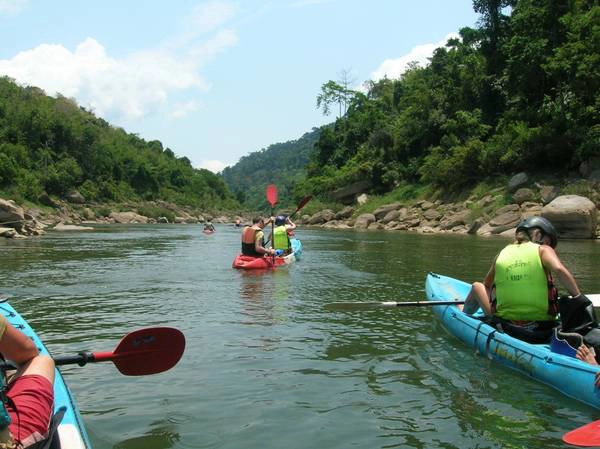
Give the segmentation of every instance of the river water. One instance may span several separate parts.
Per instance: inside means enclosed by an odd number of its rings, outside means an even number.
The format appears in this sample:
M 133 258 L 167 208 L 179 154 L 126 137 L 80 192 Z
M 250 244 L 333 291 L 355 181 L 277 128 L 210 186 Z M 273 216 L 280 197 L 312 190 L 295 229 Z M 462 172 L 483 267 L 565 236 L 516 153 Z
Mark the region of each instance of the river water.
M 109 363 L 61 369 L 78 402 L 94 447 L 135 449 L 200 448 L 288 449 L 313 448 L 503 448 L 564 447 L 559 438 L 566 431 L 600 417 L 600 412 L 562 396 L 550 388 L 488 361 L 445 333 L 427 308 L 376 309 L 350 312 L 329 312 L 322 307 L 328 302 L 414 300 L 424 299 L 424 281 L 428 270 L 471 281 L 483 278 L 496 252 L 508 242 L 503 239 L 453 235 L 310 230 L 300 229 L 297 234 L 304 244 L 304 259 L 284 270 L 262 273 L 236 271 L 230 267 L 239 246 L 239 230 L 222 224 L 214 235 L 203 235 L 199 225 L 109 225 L 84 233 L 50 233 L 38 239 L 0 240 L 0 289 L 38 332 L 53 354 L 112 350 L 124 334 L 141 327 L 162 325 L 178 327 L 187 339 L 185 355 L 173 370 L 152 376 L 124 377 Z M 597 275 L 600 243 L 588 241 L 561 241 L 557 249 L 565 264 L 572 269 L 584 293 L 600 293 L 600 279 Z

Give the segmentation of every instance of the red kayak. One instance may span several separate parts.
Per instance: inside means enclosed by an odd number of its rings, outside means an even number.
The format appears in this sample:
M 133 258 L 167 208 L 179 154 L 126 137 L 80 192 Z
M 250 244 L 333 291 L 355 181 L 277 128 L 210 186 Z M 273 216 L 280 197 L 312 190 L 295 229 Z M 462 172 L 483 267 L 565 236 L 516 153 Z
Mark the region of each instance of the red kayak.
M 237 255 L 233 262 L 232 267 L 238 269 L 270 269 L 292 264 L 297 260 L 299 260 L 302 253 L 302 246 L 300 241 L 296 239 L 291 239 L 292 253 L 279 257 L 268 256 L 258 257 L 248 256 L 241 254 Z
M 205 229 L 204 228 L 203 233 L 209 235 L 214 233 L 216 231 L 212 230 Z

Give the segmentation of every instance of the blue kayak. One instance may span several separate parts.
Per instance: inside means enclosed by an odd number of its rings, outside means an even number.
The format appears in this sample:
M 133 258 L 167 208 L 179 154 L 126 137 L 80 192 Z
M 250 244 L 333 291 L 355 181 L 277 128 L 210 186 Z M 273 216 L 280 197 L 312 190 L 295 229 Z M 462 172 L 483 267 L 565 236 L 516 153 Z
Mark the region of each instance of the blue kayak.
M 54 394 L 54 412 L 63 407 L 67 408 L 58 428 L 61 449 L 90 449 L 91 445 L 88 436 L 84 427 L 82 418 L 74 399 L 64 380 L 62 375 L 58 368 L 55 370 Z M 0 304 L 0 311 L 12 325 L 23 332 L 32 339 L 42 354 L 50 355 L 48 351 L 37 335 L 25 320 L 16 311 L 9 303 L 5 302 Z
M 600 367 L 583 362 L 573 357 L 552 352 L 549 344 L 531 344 L 502 333 L 479 319 L 483 315 L 480 310 L 472 316 L 465 314 L 456 305 L 442 305 L 432 307 L 434 313 L 444 327 L 453 335 L 478 351 L 478 353 L 554 388 L 567 396 L 600 409 L 600 390 L 594 387 L 595 374 L 600 371 Z M 471 284 L 446 276 L 430 273 L 426 277 L 426 293 L 428 301 L 464 300 L 471 288 Z

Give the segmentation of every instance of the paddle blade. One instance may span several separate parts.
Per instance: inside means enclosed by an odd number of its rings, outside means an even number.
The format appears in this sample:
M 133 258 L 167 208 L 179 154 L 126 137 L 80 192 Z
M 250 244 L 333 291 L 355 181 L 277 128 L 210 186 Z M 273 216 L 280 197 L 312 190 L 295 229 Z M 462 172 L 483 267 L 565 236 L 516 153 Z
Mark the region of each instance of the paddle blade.
M 266 197 L 272 209 L 273 208 L 277 202 L 278 197 L 277 190 L 276 186 L 273 184 L 271 184 L 266 187 Z
M 600 446 L 600 420 L 598 420 L 573 430 L 564 434 L 562 438 L 565 443 L 577 446 L 586 447 L 596 447 Z
M 134 331 L 125 336 L 112 354 L 112 361 L 120 372 L 125 375 L 134 376 L 153 374 L 162 372 L 171 368 L 180 360 L 185 348 L 185 338 L 182 332 L 177 329 L 165 327 L 155 327 Z M 98 354 L 93 354 L 98 361 Z

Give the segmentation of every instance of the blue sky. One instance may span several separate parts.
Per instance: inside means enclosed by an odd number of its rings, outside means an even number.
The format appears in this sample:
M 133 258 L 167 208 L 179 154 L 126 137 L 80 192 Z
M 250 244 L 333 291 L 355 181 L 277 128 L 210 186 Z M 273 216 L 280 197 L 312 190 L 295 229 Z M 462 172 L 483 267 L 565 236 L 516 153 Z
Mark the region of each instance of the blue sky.
M 432 51 L 463 26 L 475 26 L 477 19 L 470 0 L 212 0 L 208 1 L 110 0 L 95 1 L 69 0 L 0 0 L 0 75 L 8 75 L 23 85 L 37 85 L 53 96 L 58 92 L 77 101 L 111 123 L 148 140 L 159 140 L 178 155 L 188 157 L 195 166 L 217 171 L 273 143 L 296 139 L 314 127 L 333 121 L 335 116 L 324 116 L 316 108 L 316 98 L 325 82 L 338 79 L 341 71 L 348 70 L 358 89 L 363 81 L 384 77 L 397 78 L 408 61 L 425 61 Z

